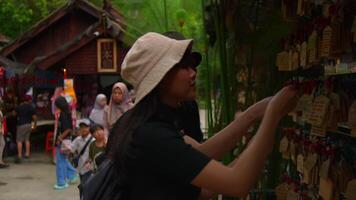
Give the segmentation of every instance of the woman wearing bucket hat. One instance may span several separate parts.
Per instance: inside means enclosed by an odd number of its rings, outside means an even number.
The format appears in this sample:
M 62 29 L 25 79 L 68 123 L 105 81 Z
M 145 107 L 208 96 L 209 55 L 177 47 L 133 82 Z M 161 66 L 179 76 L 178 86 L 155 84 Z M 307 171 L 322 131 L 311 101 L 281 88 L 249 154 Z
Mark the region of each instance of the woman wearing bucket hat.
M 191 200 L 200 198 L 209 199 L 212 195 L 221 193 L 230 196 L 242 197 L 246 195 L 251 187 L 255 182 L 273 146 L 275 133 L 279 120 L 294 107 L 297 99 L 295 90 L 291 87 L 285 87 L 273 97 L 262 100 L 246 110 L 229 125 L 204 143 L 198 144 L 187 136 L 183 136 L 176 125 L 176 109 L 182 101 L 190 101 L 195 98 L 195 80 L 196 72 L 191 68 L 192 64 L 191 49 L 193 40 L 174 40 L 156 33 L 147 33 L 136 41 L 125 57 L 122 67 L 122 77 L 132 85 L 136 91 L 136 99 L 134 107 L 123 115 L 113 129 L 109 143 L 109 155 L 118 171 L 118 179 L 127 186 L 127 194 L 131 200 L 137 199 L 154 200 L 164 199 Z M 262 121 L 255 137 L 244 152 L 234 161 L 229 166 L 225 166 L 219 162 L 223 155 L 234 147 L 255 120 L 260 119 L 262 117 Z

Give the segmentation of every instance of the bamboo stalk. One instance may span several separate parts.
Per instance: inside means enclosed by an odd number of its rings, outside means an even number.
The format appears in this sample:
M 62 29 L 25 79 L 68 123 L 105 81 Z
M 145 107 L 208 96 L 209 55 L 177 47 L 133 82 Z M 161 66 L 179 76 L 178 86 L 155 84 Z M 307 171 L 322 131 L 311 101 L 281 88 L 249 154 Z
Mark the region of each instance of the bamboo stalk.
M 165 23 L 165 31 L 168 31 L 168 23 L 167 8 L 167 4 L 166 0 L 163 0 L 164 8 Z
M 208 40 L 205 33 L 203 35 L 205 46 L 204 52 L 205 56 L 205 60 L 203 64 L 205 71 L 204 69 L 205 85 L 205 100 L 206 104 L 205 105 L 205 109 L 207 110 L 206 115 L 208 127 L 208 137 L 212 137 L 213 135 L 213 128 L 212 130 L 213 122 L 212 111 L 212 107 L 211 90 L 212 92 L 211 85 L 210 67 L 209 64 L 209 45 Z M 205 8 L 205 0 L 201 0 L 202 8 L 202 18 L 204 24 L 205 14 L 204 10 Z

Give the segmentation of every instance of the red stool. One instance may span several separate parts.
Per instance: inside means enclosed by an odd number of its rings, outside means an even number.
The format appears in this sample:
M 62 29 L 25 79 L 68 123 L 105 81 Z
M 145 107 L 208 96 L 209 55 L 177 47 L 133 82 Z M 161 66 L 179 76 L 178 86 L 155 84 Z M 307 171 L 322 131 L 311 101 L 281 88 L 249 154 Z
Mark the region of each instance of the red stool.
M 53 146 L 54 132 L 52 131 L 48 131 L 50 132 L 47 132 L 45 143 L 45 152 L 47 153 L 51 151 L 53 151 Z

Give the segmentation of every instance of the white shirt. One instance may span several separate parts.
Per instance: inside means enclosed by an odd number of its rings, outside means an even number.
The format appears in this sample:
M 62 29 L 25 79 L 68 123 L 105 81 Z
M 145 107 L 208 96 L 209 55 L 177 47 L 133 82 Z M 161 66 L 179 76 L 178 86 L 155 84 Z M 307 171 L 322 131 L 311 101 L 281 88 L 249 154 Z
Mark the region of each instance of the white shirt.
M 91 170 L 85 167 L 85 163 L 89 160 L 89 147 L 91 142 L 94 141 L 94 138 L 89 134 L 84 138 L 81 136 L 76 137 L 72 143 L 71 149 L 72 151 L 75 155 L 79 155 L 79 154 L 86 143 L 89 139 L 90 138 L 92 138 L 81 157 L 79 159 L 77 170 L 79 174 L 83 175 L 89 171 Z

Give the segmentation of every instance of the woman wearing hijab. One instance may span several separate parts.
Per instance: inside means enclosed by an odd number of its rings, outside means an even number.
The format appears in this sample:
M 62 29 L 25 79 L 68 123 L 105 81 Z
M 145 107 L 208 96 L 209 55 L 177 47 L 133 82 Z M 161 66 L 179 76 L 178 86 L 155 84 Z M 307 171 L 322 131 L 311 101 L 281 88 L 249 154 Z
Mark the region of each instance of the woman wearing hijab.
M 105 119 L 105 112 L 108 107 L 107 104 L 107 97 L 103 94 L 98 94 L 96 98 L 94 107 L 91 112 L 89 118 L 89 119 L 93 121 L 94 123 L 99 124 L 103 126 L 106 126 Z
M 103 94 L 98 94 L 96 98 L 94 107 L 91 112 L 89 118 L 90 120 L 96 124 L 103 126 L 106 138 L 107 138 L 109 133 L 108 129 L 108 125 L 106 121 L 106 117 L 105 116 L 108 108 L 107 103 L 107 97 Z
M 115 83 L 112 89 L 112 93 L 111 97 L 107 111 L 106 118 L 107 128 L 111 129 L 117 120 L 127 111 L 133 106 L 129 93 L 127 86 L 123 83 L 122 82 L 119 82 Z

